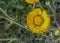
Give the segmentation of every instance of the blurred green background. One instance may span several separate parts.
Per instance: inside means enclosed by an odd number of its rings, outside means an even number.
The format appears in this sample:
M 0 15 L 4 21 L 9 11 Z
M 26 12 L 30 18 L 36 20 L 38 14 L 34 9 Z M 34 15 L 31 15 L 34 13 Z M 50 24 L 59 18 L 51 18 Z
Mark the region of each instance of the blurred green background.
M 26 24 L 26 19 L 25 19 L 28 13 L 29 12 L 33 10 L 34 6 L 34 5 L 29 4 L 24 1 L 26 0 L 0 0 L 0 43 L 60 43 L 60 33 L 59 35 L 60 31 L 60 0 L 40 0 L 40 2 L 35 4 L 35 8 L 40 7 L 38 8 L 45 9 L 46 9 L 51 16 L 51 25 L 48 31 L 42 35 L 38 35 L 31 32 L 28 28 Z M 57 36 L 55 33 L 57 29 L 59 32 L 58 31 Z

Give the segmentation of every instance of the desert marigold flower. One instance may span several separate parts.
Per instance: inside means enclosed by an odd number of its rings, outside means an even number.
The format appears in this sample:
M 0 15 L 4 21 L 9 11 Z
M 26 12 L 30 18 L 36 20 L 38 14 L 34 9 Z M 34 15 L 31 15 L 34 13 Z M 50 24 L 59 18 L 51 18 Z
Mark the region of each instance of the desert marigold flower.
M 56 35 L 60 34 L 59 33 L 59 30 L 57 28 L 54 33 Z
M 48 1 L 46 1 L 46 5 L 50 5 L 50 2 Z
M 28 26 L 30 30 L 34 33 L 42 34 L 47 31 L 49 26 L 50 26 L 50 16 L 51 15 L 47 14 L 46 10 L 42 10 L 39 8 L 34 9 L 33 11 L 29 12 L 26 18 L 26 21 Z
M 39 2 L 39 0 L 25 0 L 27 3 L 32 4 Z

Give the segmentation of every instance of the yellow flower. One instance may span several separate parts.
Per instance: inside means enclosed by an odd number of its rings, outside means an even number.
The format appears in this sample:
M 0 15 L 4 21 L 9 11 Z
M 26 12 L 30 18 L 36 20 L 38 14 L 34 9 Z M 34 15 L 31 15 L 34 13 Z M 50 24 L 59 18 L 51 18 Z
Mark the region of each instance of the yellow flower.
M 59 30 L 57 28 L 54 33 L 56 35 L 60 34 L 59 33 Z
M 47 31 L 49 26 L 50 26 L 50 16 L 51 15 L 47 14 L 46 10 L 42 10 L 39 8 L 34 9 L 33 11 L 29 12 L 26 18 L 26 21 L 28 26 L 30 30 L 34 33 L 42 34 Z
M 39 2 L 39 0 L 25 0 L 27 3 L 32 4 Z
M 52 4 L 48 1 L 46 1 L 46 5 L 49 5 Z
M 49 26 L 50 26 L 50 16 L 51 15 L 47 14 L 46 10 L 43 10 L 39 8 L 34 9 L 33 11 L 29 12 L 26 18 L 26 21 L 28 26 L 30 30 L 34 33 L 42 34 L 47 31 Z

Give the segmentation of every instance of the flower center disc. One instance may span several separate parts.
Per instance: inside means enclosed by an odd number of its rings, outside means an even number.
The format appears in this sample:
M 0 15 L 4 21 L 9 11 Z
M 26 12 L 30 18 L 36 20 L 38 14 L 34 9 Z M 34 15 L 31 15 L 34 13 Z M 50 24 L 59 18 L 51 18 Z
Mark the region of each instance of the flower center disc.
M 35 16 L 34 21 L 35 25 L 41 26 L 42 25 L 44 21 L 43 17 L 39 15 L 40 16 Z

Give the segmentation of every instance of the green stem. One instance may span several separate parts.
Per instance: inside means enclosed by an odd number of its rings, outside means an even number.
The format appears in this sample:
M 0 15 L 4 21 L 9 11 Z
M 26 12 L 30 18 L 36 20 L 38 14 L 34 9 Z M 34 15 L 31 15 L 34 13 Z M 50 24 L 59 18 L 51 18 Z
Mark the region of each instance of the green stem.
M 13 40 L 17 41 L 19 39 L 13 38 L 9 38 L 5 39 L 0 39 L 0 41 L 6 41 Z
M 58 39 L 54 40 L 54 43 L 57 43 L 60 39 L 59 37 Z
M 13 18 L 9 17 L 5 11 L 1 8 L 0 7 L 1 12 L 7 17 L 12 20 L 15 20 Z
M 33 11 L 35 7 L 35 2 L 33 5 Z
M 29 31 L 31 30 L 28 29 L 26 29 L 28 28 L 12 20 L 7 18 L 8 17 L 0 16 L 0 19 L 3 18 L 9 21 L 10 22 L 15 24 Z
M 14 19 L 8 16 L 6 12 L 2 8 L 0 8 L 1 11 L 2 11 L 2 12 L 6 17 L 3 17 L 3 16 L 2 17 L 0 16 L 0 18 L 4 18 L 4 19 L 7 19 L 8 21 L 11 21 L 13 23 L 23 28 L 25 28 L 27 30 L 30 31 L 29 29 L 28 30 L 26 26 L 21 25 L 21 24 L 15 21 Z M 6 17 L 7 17 L 7 18 Z

